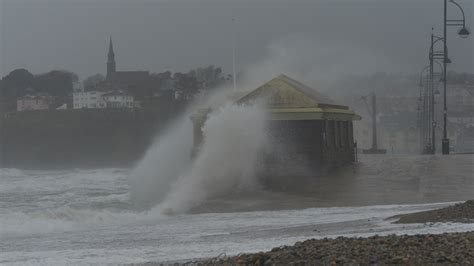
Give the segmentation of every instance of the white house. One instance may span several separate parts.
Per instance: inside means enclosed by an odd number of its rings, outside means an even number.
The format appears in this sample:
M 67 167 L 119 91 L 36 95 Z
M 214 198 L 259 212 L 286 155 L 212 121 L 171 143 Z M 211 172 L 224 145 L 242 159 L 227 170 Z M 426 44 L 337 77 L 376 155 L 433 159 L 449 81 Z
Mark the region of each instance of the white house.
M 75 109 L 90 108 L 106 108 L 107 106 L 103 96 L 104 96 L 105 92 L 95 91 L 75 91 L 73 94 L 73 108 Z
M 130 94 L 124 92 L 118 91 L 115 91 L 104 94 L 103 97 L 106 103 L 107 108 L 132 108 L 136 107 L 134 103 L 134 97 Z

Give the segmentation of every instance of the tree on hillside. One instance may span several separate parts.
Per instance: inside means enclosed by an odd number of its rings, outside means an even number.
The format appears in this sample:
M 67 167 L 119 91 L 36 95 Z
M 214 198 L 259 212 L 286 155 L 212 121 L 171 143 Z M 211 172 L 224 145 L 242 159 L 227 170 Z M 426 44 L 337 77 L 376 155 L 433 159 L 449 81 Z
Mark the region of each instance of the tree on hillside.
M 34 77 L 28 70 L 24 69 L 15 69 L 2 79 L 2 87 L 0 92 L 2 97 L 5 97 L 5 99 L 17 98 L 25 95 L 27 89 L 33 85 Z
M 172 73 L 169 71 L 165 71 L 167 72 L 158 73 L 154 73 L 150 74 L 150 79 L 152 84 L 153 90 L 154 91 L 160 91 L 162 86 L 163 86 L 166 81 L 172 80 Z
M 159 96 L 163 99 L 167 99 L 171 100 L 175 98 L 174 89 L 174 83 L 175 83 L 173 79 L 172 74 L 169 70 L 165 72 L 159 73 L 152 73 L 150 74 L 150 78 L 148 81 L 148 87 L 150 88 L 150 92 L 152 96 Z
M 5 91 L 4 84 L 5 82 L 2 80 L 0 80 L 0 102 L 5 101 L 6 99 L 6 94 L 5 96 L 6 89 Z
M 90 76 L 85 79 L 84 79 L 83 83 L 85 91 L 89 91 L 96 90 L 97 85 L 101 82 L 105 80 L 105 77 L 101 74 L 96 74 L 91 76 Z
M 210 65 L 210 66 L 202 68 L 198 68 L 191 70 L 188 74 L 196 79 L 200 85 L 202 89 L 212 89 L 217 87 L 225 83 L 226 79 L 220 67 L 216 67 L 212 65 Z
M 77 75 L 71 72 L 64 71 L 58 70 L 54 70 L 47 73 L 35 76 L 34 83 L 34 87 L 37 92 L 51 94 L 49 95 L 60 97 L 64 97 L 73 92 L 73 83 L 78 81 Z
M 180 73 L 174 73 L 173 77 L 175 90 L 183 99 L 189 99 L 199 92 L 200 88 L 199 83 L 196 78 L 188 74 Z
M 152 76 L 152 77 L 162 80 L 167 80 L 172 79 L 172 73 L 170 71 L 166 71 L 166 72 L 159 73 L 155 73 L 151 74 Z

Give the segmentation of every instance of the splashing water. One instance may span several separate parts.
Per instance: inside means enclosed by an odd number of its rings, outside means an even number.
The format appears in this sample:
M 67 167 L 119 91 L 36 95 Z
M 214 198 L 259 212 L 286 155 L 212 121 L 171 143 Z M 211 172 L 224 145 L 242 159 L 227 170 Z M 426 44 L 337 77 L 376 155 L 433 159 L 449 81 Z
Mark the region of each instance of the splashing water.
M 259 151 L 265 142 L 265 112 L 257 106 L 240 106 L 229 104 L 211 113 L 203 128 L 204 143 L 195 158 L 191 162 L 192 136 L 192 126 L 189 112 L 175 123 L 166 133 L 159 138 L 136 168 L 131 172 L 130 187 L 131 199 L 135 206 L 142 208 L 148 208 L 159 205 L 157 209 L 175 213 L 185 212 L 208 198 L 246 189 L 255 188 L 258 183 L 255 178 L 255 168 Z
M 258 184 L 255 173 L 258 162 L 259 152 L 263 147 L 266 139 L 265 112 L 257 106 L 247 106 L 227 105 L 211 114 L 203 127 L 204 143 L 192 167 L 173 184 L 171 191 L 163 203 L 163 207 L 166 212 L 184 212 L 195 206 L 210 197 L 219 196 L 243 190 L 250 190 L 256 188 Z
M 189 119 L 189 113 L 187 113 L 177 120 L 164 134 L 160 136 L 148 151 L 144 157 L 130 175 L 129 183 L 130 187 L 130 198 L 135 207 L 142 209 L 152 207 L 162 201 L 170 189 L 172 184 L 189 166 L 191 162 L 190 154 L 192 146 L 192 125 Z

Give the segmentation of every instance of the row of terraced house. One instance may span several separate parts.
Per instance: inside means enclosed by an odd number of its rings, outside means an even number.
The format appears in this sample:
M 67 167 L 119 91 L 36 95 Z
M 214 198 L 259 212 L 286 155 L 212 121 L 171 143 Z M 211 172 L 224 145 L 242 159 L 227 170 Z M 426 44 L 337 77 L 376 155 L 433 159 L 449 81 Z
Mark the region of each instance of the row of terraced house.
M 17 106 L 16 110 L 19 112 L 24 111 L 33 111 L 53 109 L 92 109 L 115 108 L 136 108 L 140 107 L 139 103 L 135 101 L 133 96 L 127 92 L 119 90 L 101 91 L 84 91 L 81 87 L 79 83 L 75 83 L 75 88 L 72 97 L 72 103 L 68 105 L 67 103 L 58 103 L 53 96 L 45 94 L 31 94 L 18 98 L 16 102 Z

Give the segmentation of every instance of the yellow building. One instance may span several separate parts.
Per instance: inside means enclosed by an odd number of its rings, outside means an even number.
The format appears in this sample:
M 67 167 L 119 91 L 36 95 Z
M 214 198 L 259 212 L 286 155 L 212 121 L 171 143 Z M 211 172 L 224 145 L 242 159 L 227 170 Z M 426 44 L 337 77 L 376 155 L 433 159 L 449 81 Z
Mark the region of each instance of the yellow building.
M 312 170 L 325 171 L 355 161 L 355 155 L 352 120 L 360 120 L 360 116 L 356 114 L 347 107 L 339 104 L 313 89 L 299 82 L 284 75 L 280 75 L 233 102 L 242 105 L 249 105 L 257 101 L 264 101 L 268 114 L 269 137 L 278 139 L 278 143 L 282 143 L 288 148 L 283 156 L 276 156 L 272 154 L 266 154 L 271 158 L 266 162 L 272 162 L 273 165 L 293 165 L 297 162 Z M 192 118 L 194 125 L 194 148 L 198 150 L 203 138 L 202 128 L 211 109 L 201 109 Z

